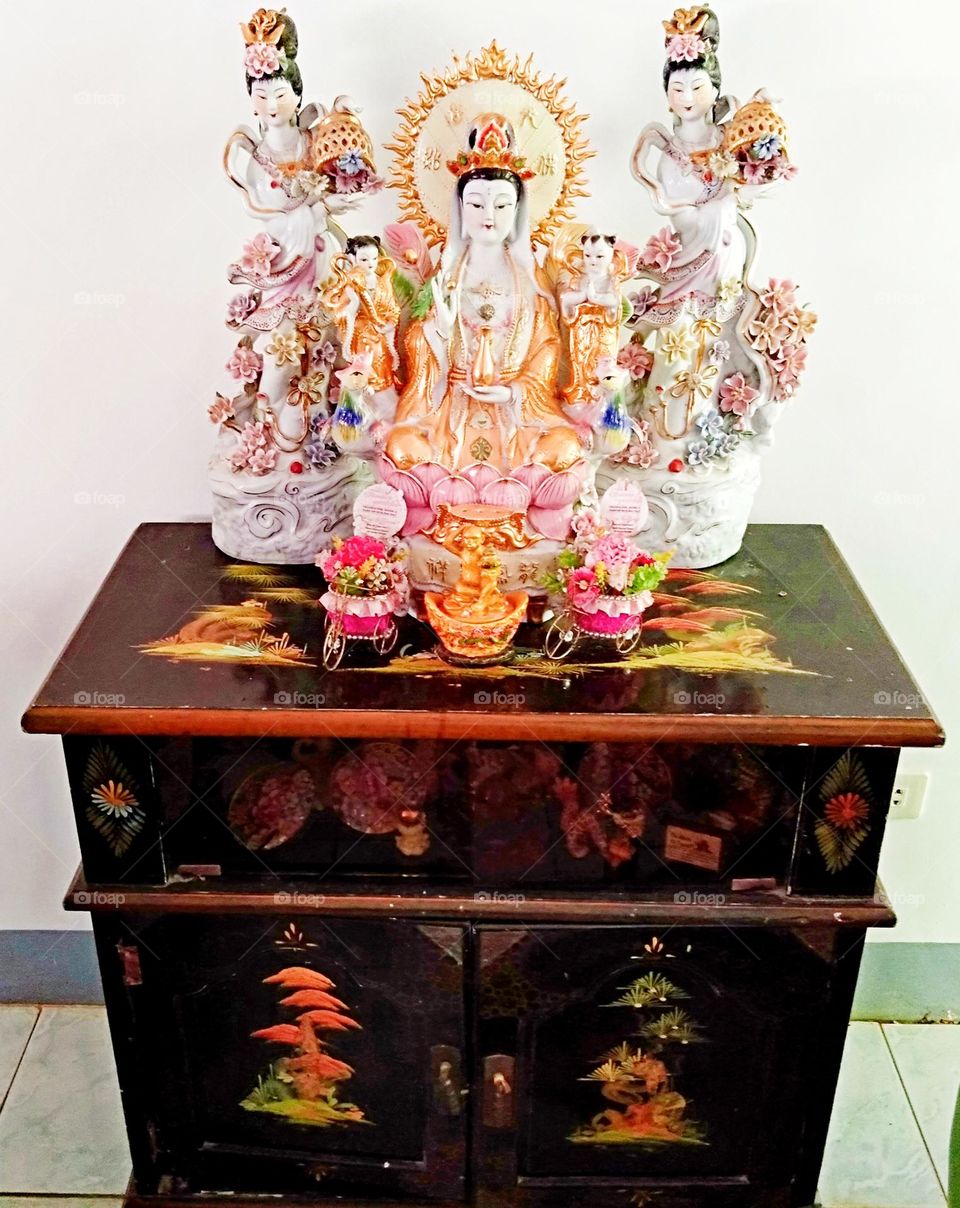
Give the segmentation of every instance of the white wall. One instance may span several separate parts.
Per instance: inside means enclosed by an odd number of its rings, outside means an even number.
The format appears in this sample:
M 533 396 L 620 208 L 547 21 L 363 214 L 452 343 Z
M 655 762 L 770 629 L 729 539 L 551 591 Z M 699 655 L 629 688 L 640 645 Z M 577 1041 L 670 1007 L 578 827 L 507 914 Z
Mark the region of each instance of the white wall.
M 4 209 L 0 266 L 5 344 L 2 563 L 9 573 L 0 600 L 4 712 L 0 735 L 0 927 L 45 928 L 86 925 L 58 907 L 78 857 L 58 741 L 19 735 L 18 718 L 130 531 L 142 520 L 206 517 L 205 463 L 212 434 L 205 412 L 231 343 L 221 321 L 230 290 L 223 272 L 250 227 L 220 170 L 221 145 L 234 125 L 249 121 L 238 24 L 255 7 L 226 0 L 98 0 L 93 6 L 47 0 L 13 30 L 5 59 Z M 943 721 L 960 736 L 955 518 L 958 410 L 953 351 L 957 270 L 955 88 L 949 55 L 927 53 L 923 37 L 955 26 L 953 5 L 933 0 L 921 10 L 900 0 L 720 0 L 725 86 L 742 98 L 764 83 L 782 99 L 801 176 L 756 210 L 763 272 L 795 277 L 821 317 L 803 390 L 781 425 L 754 517 L 758 521 L 817 521 L 829 527 Z M 359 102 L 377 143 L 390 139 L 394 109 L 418 84 L 418 71 L 443 67 L 452 50 L 480 49 L 492 36 L 567 77 L 600 155 L 589 166 L 593 195 L 580 214 L 641 243 L 656 225 L 645 194 L 628 176 L 627 158 L 640 125 L 663 116 L 661 20 L 669 4 L 607 0 L 490 0 L 473 5 L 435 0 L 289 0 L 300 29 L 306 97 L 327 101 L 346 91 Z M 894 939 L 960 941 L 955 862 L 960 845 L 960 743 L 943 753 L 919 753 L 909 762 L 933 773 L 925 816 L 889 831 L 882 870 L 902 914 Z M 392 215 L 389 193 L 357 223 L 374 230 Z

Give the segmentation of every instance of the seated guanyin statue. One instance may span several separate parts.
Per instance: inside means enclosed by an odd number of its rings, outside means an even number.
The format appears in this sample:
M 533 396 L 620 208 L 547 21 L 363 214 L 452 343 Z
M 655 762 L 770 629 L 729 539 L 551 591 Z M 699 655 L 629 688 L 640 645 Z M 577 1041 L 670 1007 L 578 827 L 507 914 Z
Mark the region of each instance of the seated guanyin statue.
M 535 175 L 517 151 L 513 125 L 501 114 L 482 114 L 471 125 L 465 150 L 447 165 L 456 182 L 452 217 L 438 272 L 430 281 L 432 301 L 428 315 L 411 323 L 405 338 L 405 384 L 397 410 L 397 424 L 386 444 L 386 454 L 399 471 L 430 461 L 457 471 L 482 462 L 505 474 L 527 463 L 556 471 L 566 471 L 584 456 L 579 438 L 562 410 L 558 379 L 562 344 L 554 305 L 536 279 L 524 184 Z
M 584 163 L 592 153 L 580 126 L 585 119 L 562 94 L 562 80 L 542 77 L 535 68 L 492 43 L 479 55 L 456 58 L 448 69 L 424 80 L 424 88 L 399 111 L 402 123 L 389 149 L 395 154 L 391 184 L 399 190 L 402 222 L 385 228 L 385 240 L 405 297 L 399 398 L 395 422 L 375 460 L 381 479 L 402 494 L 406 508 L 402 535 L 410 544 L 410 584 L 427 592 L 453 589 L 463 568 L 457 553 L 464 532 L 479 528 L 486 548 L 500 562 L 499 589 L 535 592 L 569 532 L 574 505 L 591 488 L 597 460 L 590 425 L 566 413 L 563 389 L 569 379 L 555 282 L 538 261 L 534 250 L 548 247 L 573 216 L 574 198 L 587 196 Z

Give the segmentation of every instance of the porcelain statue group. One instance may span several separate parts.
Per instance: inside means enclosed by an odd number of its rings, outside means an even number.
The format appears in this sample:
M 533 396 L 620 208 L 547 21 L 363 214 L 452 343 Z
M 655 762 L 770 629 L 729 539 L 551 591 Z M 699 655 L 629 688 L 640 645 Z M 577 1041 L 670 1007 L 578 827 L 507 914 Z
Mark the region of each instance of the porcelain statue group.
M 376 482 L 399 492 L 410 581 L 427 591 L 455 584 L 465 537 L 497 552 L 504 591 L 538 582 L 571 534 L 579 510 L 626 491 L 622 531 L 646 548 L 673 552 L 673 565 L 705 568 L 739 549 L 774 421 L 797 386 L 816 316 L 799 303 L 791 280 L 752 281 L 756 236 L 745 214 L 757 198 L 794 174 L 784 123 L 762 90 L 743 105 L 721 90 L 718 17 L 706 6 L 678 9 L 665 24 L 663 84 L 671 121 L 642 129 L 628 167 L 663 221 L 644 243 L 632 244 L 615 231 L 578 222 L 573 203 L 585 194 L 583 117 L 560 94 L 560 85 L 494 45 L 425 81 L 421 94 L 401 108 L 390 186 L 399 191 L 401 220 L 379 234 L 364 233 L 354 213 L 387 183 L 377 173 L 373 146 L 348 97 L 327 108 L 303 103 L 296 27 L 287 12 L 261 9 L 242 27 L 246 83 L 258 129 L 239 128 L 226 144 L 224 167 L 254 225 L 228 275 L 237 289 L 226 318 L 237 339 L 210 414 L 219 431 L 211 465 L 214 541 L 231 557 L 262 563 L 309 562 L 334 536 L 351 534 L 357 495 Z

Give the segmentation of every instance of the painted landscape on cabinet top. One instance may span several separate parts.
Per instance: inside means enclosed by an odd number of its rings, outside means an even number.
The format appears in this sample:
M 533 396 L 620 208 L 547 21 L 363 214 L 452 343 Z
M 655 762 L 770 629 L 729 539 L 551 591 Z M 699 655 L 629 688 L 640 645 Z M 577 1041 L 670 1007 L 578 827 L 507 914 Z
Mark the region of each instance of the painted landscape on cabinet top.
M 709 571 L 671 570 L 645 619 L 640 645 L 630 654 L 618 655 L 611 644 L 579 640 L 566 659 L 549 659 L 543 650 L 544 625 L 522 625 L 511 661 L 498 667 L 457 668 L 439 659 L 431 629 L 411 617 L 402 619 L 395 650 L 378 656 L 370 643 L 356 642 L 337 671 L 324 670 L 320 657 L 323 640 L 322 578 L 318 569 L 237 564 L 216 550 L 203 523 L 154 524 L 138 527 L 24 720 L 30 730 L 54 729 L 70 711 L 150 711 L 218 710 L 229 734 L 231 711 L 305 712 L 321 718 L 330 711 L 403 711 L 408 714 L 594 714 L 738 717 L 888 719 L 928 725 L 930 742 L 938 741 L 936 721 L 827 533 L 815 525 L 752 525 L 739 554 Z

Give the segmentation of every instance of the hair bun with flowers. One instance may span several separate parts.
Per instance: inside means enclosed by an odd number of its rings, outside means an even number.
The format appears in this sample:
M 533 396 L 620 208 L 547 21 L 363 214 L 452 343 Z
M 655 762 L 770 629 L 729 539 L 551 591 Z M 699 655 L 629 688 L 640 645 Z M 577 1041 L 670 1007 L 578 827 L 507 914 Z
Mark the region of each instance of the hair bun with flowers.
M 668 63 L 672 65 L 702 65 L 703 61 L 716 55 L 719 44 L 719 23 L 714 13 L 707 7 L 698 6 L 687 9 L 677 8 L 671 19 L 664 20 L 665 42 Z
M 245 46 L 244 53 L 244 65 L 249 90 L 254 81 L 282 76 L 288 80 L 298 96 L 302 96 L 302 84 L 296 61 L 298 46 L 296 26 L 284 9 L 276 10 L 261 8 L 256 11 L 247 23 L 241 22 L 240 26 Z

